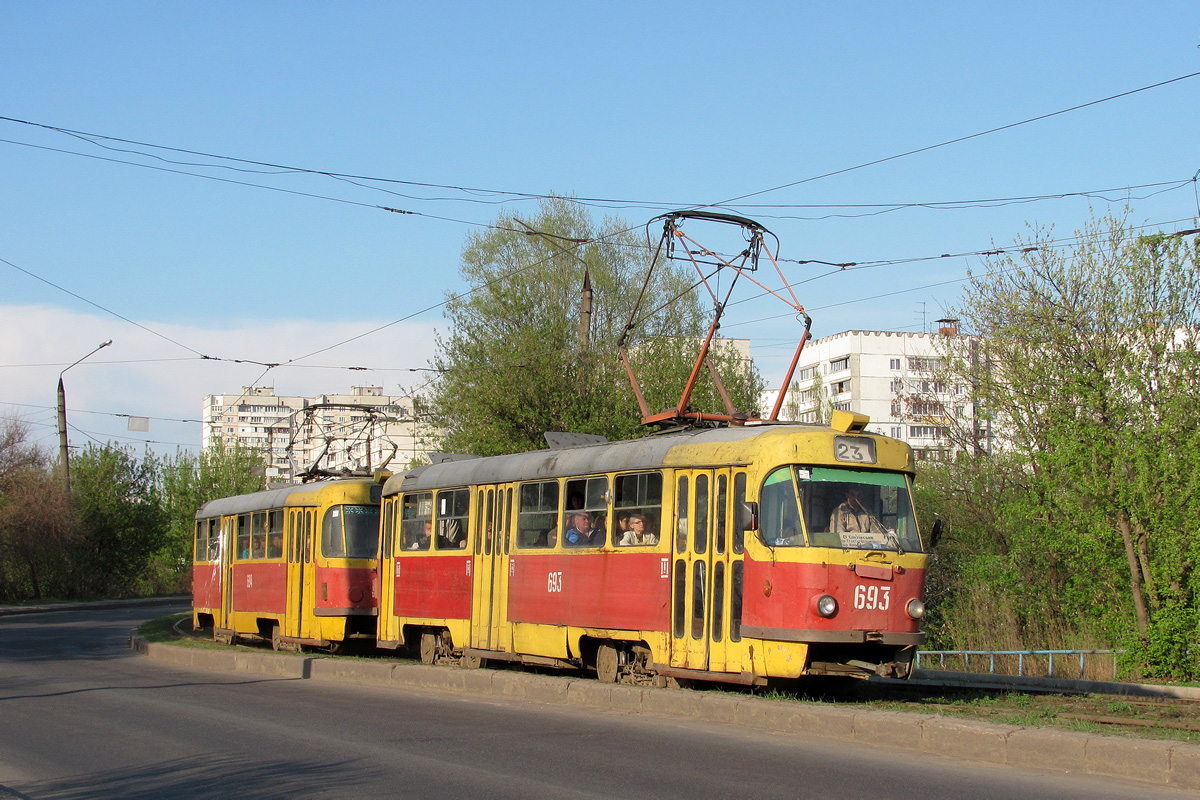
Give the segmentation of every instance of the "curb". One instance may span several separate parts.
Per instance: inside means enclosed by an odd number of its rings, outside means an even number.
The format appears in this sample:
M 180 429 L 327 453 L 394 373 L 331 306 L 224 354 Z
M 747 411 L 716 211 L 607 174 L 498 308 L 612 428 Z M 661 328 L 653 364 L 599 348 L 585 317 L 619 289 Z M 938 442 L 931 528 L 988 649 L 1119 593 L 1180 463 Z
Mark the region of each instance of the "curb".
M 27 614 L 46 613 L 62 611 L 111 608 L 153 606 L 192 603 L 192 597 L 188 595 L 176 596 L 114 600 L 86 601 L 58 603 L 34 606 L 0 606 L 0 617 Z
M 1121 738 L 1046 728 L 1029 728 L 916 713 L 866 710 L 774 701 L 757 697 L 598 683 L 592 679 L 562 678 L 486 669 L 474 670 L 272 653 L 244 653 L 188 648 L 149 642 L 134 634 L 130 646 L 155 661 L 187 668 L 221 670 L 283 678 L 339 681 L 440 691 L 564 706 L 683 719 L 700 719 L 715 723 L 900 749 L 967 760 L 1065 773 L 1122 778 L 1175 788 L 1200 790 L 1200 745 L 1177 742 Z
M 1043 678 L 921 669 L 914 670 L 912 678 L 906 681 L 891 679 L 872 679 L 884 683 L 900 685 L 920 685 L 1026 691 L 1098 694 L 1143 697 L 1167 697 L 1200 701 L 1200 687 L 1125 683 L 1053 678 Z

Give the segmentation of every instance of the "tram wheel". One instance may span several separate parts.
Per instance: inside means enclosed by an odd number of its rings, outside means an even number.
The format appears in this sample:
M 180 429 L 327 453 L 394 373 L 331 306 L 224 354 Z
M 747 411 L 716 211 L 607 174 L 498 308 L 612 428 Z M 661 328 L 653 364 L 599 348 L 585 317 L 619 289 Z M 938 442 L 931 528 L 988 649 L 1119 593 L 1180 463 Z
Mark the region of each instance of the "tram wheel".
M 420 645 L 420 659 L 423 664 L 432 665 L 435 659 L 436 653 L 437 639 L 436 635 L 430 632 L 425 632 L 421 634 Z
M 617 679 L 618 667 L 618 654 L 616 648 L 607 644 L 602 644 L 598 648 L 596 656 L 596 668 L 598 680 L 604 683 L 615 683 Z
M 484 659 L 479 656 L 473 655 L 468 655 L 464 654 L 461 659 L 460 663 L 462 668 L 469 669 L 480 669 L 485 663 Z
M 277 652 L 286 649 L 286 645 L 282 640 L 280 627 L 277 623 L 271 627 L 271 635 L 270 637 L 272 649 Z

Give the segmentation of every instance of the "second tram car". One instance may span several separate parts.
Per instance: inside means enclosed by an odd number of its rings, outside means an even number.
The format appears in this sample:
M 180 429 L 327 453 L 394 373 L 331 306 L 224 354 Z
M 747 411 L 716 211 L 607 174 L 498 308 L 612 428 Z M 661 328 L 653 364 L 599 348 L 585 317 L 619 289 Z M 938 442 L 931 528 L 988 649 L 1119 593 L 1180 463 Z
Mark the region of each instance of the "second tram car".
M 391 477 L 383 489 L 378 646 L 419 645 L 423 662 L 456 660 L 469 667 L 491 659 L 595 670 L 602 681 L 664 684 L 675 678 L 755 683 L 810 674 L 907 677 L 921 634 L 923 584 L 927 557 L 911 501 L 913 457 L 906 443 L 863 432 L 867 417 L 838 411 L 832 427 L 772 425 L 700 429 L 633 440 L 484 458 L 448 460 Z
M 374 640 L 377 609 L 376 578 L 382 481 L 386 478 L 346 478 L 298 485 L 210 501 L 197 510 L 193 576 L 193 623 L 196 629 L 212 628 L 215 639 L 229 643 L 240 637 L 269 640 L 275 649 L 297 649 L 301 645 L 334 648 L 351 639 Z

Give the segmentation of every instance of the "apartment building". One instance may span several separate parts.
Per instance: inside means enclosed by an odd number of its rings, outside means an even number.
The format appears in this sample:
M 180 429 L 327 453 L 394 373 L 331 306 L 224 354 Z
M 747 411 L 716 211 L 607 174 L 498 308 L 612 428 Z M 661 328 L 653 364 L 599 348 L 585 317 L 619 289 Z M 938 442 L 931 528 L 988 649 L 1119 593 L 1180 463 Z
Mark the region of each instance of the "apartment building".
M 205 449 L 218 440 L 228 447 L 238 445 L 262 451 L 267 457 L 266 479 L 272 483 L 291 483 L 299 473 L 315 467 L 329 471 L 377 469 L 386 464 L 388 469 L 401 469 L 427 458 L 420 439 L 431 431 L 415 415 L 413 397 L 384 395 L 382 387 L 351 387 L 349 394 L 326 394 L 309 397 L 275 395 L 273 387 L 244 387 L 239 394 L 215 394 L 204 397 L 202 413 L 202 445 Z
M 946 325 L 937 333 L 922 333 L 850 330 L 810 341 L 805 347 L 779 415 L 781 419 L 802 422 L 826 422 L 832 409 L 861 413 L 870 417 L 869 431 L 899 439 L 911 445 L 918 460 L 947 457 L 953 449 L 948 437 L 952 420 L 971 430 L 975 418 L 967 386 L 960 384 L 947 385 L 940 376 L 941 356 L 936 345 L 938 337 L 958 335 L 953 325 Z M 775 403 L 779 389 L 767 391 L 761 401 L 767 414 Z

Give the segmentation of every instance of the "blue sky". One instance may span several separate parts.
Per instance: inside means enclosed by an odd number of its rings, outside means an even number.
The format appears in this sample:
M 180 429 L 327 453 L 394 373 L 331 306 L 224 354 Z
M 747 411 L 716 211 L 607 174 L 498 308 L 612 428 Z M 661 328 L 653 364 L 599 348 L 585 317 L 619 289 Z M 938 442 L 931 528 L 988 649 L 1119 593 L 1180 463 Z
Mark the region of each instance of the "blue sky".
M 811 3 L 519 4 L 48 2 L 0 6 L 0 117 L 156 145 L 312 170 L 480 189 L 635 201 L 614 212 L 639 227 L 666 206 L 715 203 L 1025 120 L 1200 71 L 1200 11 L 1191 3 L 821 4 Z M 106 338 L 115 344 L 67 373 L 73 441 L 151 442 L 160 451 L 199 443 L 198 416 L 202 397 L 258 382 L 285 394 L 345 391 L 351 385 L 417 388 L 442 319 L 435 305 L 462 286 L 456 272 L 465 237 L 504 211 L 533 210 L 530 200 L 497 205 L 493 196 L 395 184 L 396 195 L 313 174 L 268 174 L 169 164 L 145 153 L 193 163 L 212 160 L 104 141 L 141 154 L 118 152 L 46 128 L 0 120 L 0 413 L 20 413 L 50 445 L 57 372 Z M 1059 116 L 755 197 L 733 211 L 758 219 L 781 238 L 783 259 L 861 263 L 971 252 L 1009 243 L 1032 223 L 1068 237 L 1105 199 L 1074 198 L 951 210 L 913 208 L 862 217 L 866 209 L 797 208 L 843 204 L 918 203 L 1048 195 L 1108 189 L 1107 198 L 1131 196 L 1132 220 L 1172 230 L 1191 227 L 1200 205 L 1192 180 L 1200 168 L 1200 78 L 1192 78 Z M 966 270 L 984 263 L 973 255 L 829 274 L 828 267 L 784 262 L 819 336 L 850 329 L 922 330 L 955 304 Z M 723 332 L 748 339 L 767 380 L 782 376 L 799 330 L 780 306 L 765 299 L 732 307 Z M 284 362 L 408 316 L 405 322 L 292 366 L 275 369 L 196 357 Z M 149 434 L 129 433 L 121 413 L 154 417 Z M 1120 191 L 1120 187 L 1173 182 L 1155 189 Z M 379 204 L 419 213 L 387 214 Z

